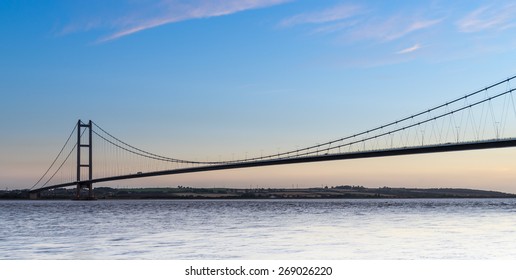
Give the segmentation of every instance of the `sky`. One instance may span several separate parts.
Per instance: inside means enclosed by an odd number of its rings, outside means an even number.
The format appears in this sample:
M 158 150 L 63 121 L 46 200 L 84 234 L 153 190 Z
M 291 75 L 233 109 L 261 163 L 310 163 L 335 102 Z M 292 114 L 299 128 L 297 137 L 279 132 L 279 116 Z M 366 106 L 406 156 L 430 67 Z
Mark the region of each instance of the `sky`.
M 318 1 L 300 0 L 128 0 L 112 1 L 90 0 L 56 0 L 50 1 L 2 0 L 0 9 L 0 189 L 25 188 L 32 185 L 48 167 L 78 119 L 91 120 L 130 144 L 158 154 L 189 159 L 242 157 L 246 155 L 268 154 L 324 142 L 362 131 L 420 111 L 516 74 L 516 4 L 505 1 Z M 200 187 L 273 187 L 350 185 L 405 187 L 464 187 L 496 190 L 516 193 L 516 149 L 493 150 L 328 162 L 167 176 L 142 180 L 113 182 L 113 186 L 167 186 L 186 185 Z

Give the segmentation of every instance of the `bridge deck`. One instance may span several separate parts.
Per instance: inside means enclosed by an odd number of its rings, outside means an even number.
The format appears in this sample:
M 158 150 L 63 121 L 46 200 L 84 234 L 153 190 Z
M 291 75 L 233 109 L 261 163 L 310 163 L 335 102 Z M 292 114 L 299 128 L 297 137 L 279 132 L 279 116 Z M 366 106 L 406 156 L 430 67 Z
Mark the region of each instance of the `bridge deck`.
M 217 165 L 209 165 L 194 167 L 142 173 L 108 177 L 84 181 L 80 182 L 86 184 L 149 177 L 177 174 L 232 169 L 254 167 L 302 163 L 353 159 L 407 155 L 416 154 L 435 153 L 459 151 L 514 147 L 516 147 L 516 138 L 509 138 L 505 139 L 496 139 L 481 141 L 470 142 L 450 143 L 435 145 L 431 145 L 390 149 L 363 151 L 359 152 L 332 154 L 327 154 L 312 156 L 297 157 L 254 161 Z M 49 186 L 37 189 L 31 190 L 30 193 L 35 193 L 43 191 L 62 187 L 73 186 L 78 182 L 67 183 Z

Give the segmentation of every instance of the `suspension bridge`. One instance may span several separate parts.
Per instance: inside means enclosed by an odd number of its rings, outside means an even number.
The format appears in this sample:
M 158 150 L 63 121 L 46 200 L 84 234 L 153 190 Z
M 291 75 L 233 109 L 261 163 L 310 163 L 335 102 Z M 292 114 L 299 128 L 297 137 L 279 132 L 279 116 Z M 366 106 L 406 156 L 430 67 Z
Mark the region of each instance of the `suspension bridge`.
M 86 122 L 78 121 L 63 146 L 46 171 L 29 190 L 30 198 L 37 198 L 42 191 L 72 186 L 76 188 L 76 199 L 81 198 L 81 193 L 87 193 L 86 198 L 94 198 L 93 184 L 104 182 L 186 173 L 276 165 L 404 155 L 512 147 L 516 147 L 516 109 L 513 93 L 516 89 L 510 84 L 515 82 L 516 75 L 506 79 L 433 107 L 361 132 L 306 147 L 270 154 L 231 160 L 205 161 L 190 160 L 160 155 L 138 148 L 114 136 L 93 121 Z

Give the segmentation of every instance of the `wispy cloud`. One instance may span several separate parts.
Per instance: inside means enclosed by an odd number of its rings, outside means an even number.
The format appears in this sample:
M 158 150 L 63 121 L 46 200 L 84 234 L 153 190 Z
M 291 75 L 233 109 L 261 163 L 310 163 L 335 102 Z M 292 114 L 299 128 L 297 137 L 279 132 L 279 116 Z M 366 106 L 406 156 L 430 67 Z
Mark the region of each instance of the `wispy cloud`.
M 421 45 L 420 44 L 416 44 L 408 48 L 403 49 L 395 53 L 398 54 L 406 54 L 414 52 L 420 49 L 421 47 Z
M 416 52 L 422 48 L 421 44 L 413 44 L 415 40 L 423 40 L 431 32 L 436 33 L 434 27 L 444 22 L 448 16 L 438 10 L 429 11 L 419 6 L 411 10 L 396 10 L 395 14 L 380 10 L 373 6 L 342 4 L 324 9 L 293 15 L 279 22 L 278 26 L 285 28 L 303 25 L 307 28 L 310 35 L 331 35 L 337 38 L 338 44 L 342 42 L 364 54 L 363 56 L 350 56 L 338 54 L 346 59 L 336 60 L 343 64 L 361 67 L 367 67 L 404 62 L 416 58 L 407 54 Z M 401 44 L 409 45 L 411 40 L 412 46 L 399 50 L 395 48 Z M 364 51 L 367 49 L 372 51 Z
M 345 21 L 328 24 L 317 27 L 312 30 L 311 34 L 326 34 L 338 32 L 343 30 L 354 26 L 358 24 L 358 20 L 348 20 L 350 21 Z
M 263 8 L 293 1 L 294 0 L 189 0 L 163 0 L 159 1 L 147 1 L 145 8 L 138 11 L 129 11 L 128 14 L 120 14 L 102 22 L 96 21 L 81 25 L 73 24 L 64 28 L 60 33 L 64 34 L 76 31 L 86 31 L 93 28 L 102 28 L 111 30 L 110 34 L 99 39 L 97 43 L 110 41 L 139 32 L 161 26 L 167 24 L 188 20 L 215 17 L 233 14 L 247 10 Z
M 61 36 L 62 36 L 78 32 L 85 32 L 96 29 L 102 27 L 102 22 L 103 21 L 98 18 L 94 19 L 91 19 L 84 23 L 77 23 L 69 24 L 59 30 L 57 30 L 56 35 Z
M 342 31 L 344 36 L 348 39 L 353 41 L 366 40 L 375 40 L 383 42 L 392 41 L 403 37 L 417 31 L 429 28 L 442 22 L 443 18 L 436 18 L 432 19 L 426 16 L 420 16 L 421 12 L 416 12 L 412 13 L 408 12 L 402 14 L 381 16 L 376 15 L 375 10 L 371 8 L 352 4 L 343 4 L 317 11 L 298 14 L 287 18 L 280 22 L 278 26 L 285 27 L 290 27 L 298 25 L 309 25 L 311 29 L 311 34 L 324 34 Z
M 395 16 L 383 21 L 374 21 L 368 24 L 363 25 L 353 31 L 352 36 L 355 39 L 370 39 L 382 41 L 392 41 L 403 37 L 409 34 L 420 30 L 429 28 L 441 22 L 443 19 L 407 19 L 406 17 Z
M 267 7 L 293 1 L 291 0 L 217 0 L 211 1 L 205 0 L 189 1 L 163 0 L 162 5 L 167 7 L 161 14 L 153 15 L 129 22 L 126 27 L 100 40 L 103 42 L 112 40 L 148 29 L 157 27 L 165 24 L 188 20 L 214 17 L 227 15 L 247 10 Z
M 503 30 L 516 27 L 516 3 L 503 6 L 486 6 L 478 8 L 456 22 L 459 32 L 470 33 L 488 30 Z
M 317 24 L 333 22 L 344 20 L 354 16 L 363 11 L 363 9 L 356 5 L 343 4 L 318 11 L 299 14 L 292 16 L 281 21 L 279 25 L 283 27 L 288 27 L 296 25 L 305 24 Z

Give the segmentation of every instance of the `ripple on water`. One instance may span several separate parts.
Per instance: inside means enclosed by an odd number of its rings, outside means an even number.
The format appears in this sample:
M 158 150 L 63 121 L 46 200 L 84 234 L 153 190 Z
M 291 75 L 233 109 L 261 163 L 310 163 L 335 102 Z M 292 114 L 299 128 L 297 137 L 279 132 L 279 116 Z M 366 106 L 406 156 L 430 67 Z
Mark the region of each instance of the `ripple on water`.
M 442 199 L 396 200 L 373 199 L 369 200 L 189 200 L 105 201 L 80 202 L 72 201 L 0 201 L 0 259 L 485 259 L 516 258 L 516 214 L 516 200 L 512 199 Z

